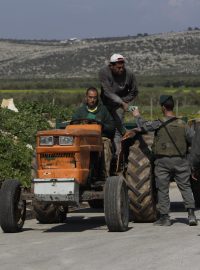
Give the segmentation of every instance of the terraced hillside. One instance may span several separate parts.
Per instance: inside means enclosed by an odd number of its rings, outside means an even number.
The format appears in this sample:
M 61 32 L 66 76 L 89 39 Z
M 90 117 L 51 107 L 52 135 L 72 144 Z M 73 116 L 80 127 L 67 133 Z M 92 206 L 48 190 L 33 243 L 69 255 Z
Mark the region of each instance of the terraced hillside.
M 156 75 L 167 74 L 200 74 L 200 30 L 175 33 L 166 33 L 148 36 L 136 37 L 112 38 L 68 41 L 64 42 L 54 41 L 26 41 L 0 40 L 0 78 L 52 78 L 96 76 L 99 69 L 102 66 L 112 53 L 117 52 L 123 54 L 126 58 L 129 66 L 138 74 Z

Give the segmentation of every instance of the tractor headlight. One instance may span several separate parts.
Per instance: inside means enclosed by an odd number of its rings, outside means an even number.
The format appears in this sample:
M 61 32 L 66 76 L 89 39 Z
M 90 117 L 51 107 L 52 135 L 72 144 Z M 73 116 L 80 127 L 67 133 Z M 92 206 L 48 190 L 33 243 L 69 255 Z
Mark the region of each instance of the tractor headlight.
M 73 137 L 71 136 L 59 136 L 59 145 L 73 145 Z
M 50 146 L 54 144 L 54 140 L 53 136 L 40 136 L 40 145 L 45 146 Z

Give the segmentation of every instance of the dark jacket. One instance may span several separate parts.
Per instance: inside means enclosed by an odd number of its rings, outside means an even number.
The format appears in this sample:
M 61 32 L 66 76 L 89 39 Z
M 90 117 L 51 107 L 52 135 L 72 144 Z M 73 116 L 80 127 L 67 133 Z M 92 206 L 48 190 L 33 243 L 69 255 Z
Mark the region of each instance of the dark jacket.
M 135 76 L 134 75 L 129 69 L 125 68 L 124 74 L 120 76 L 114 76 L 111 71 L 109 66 L 105 66 L 107 67 L 102 68 L 99 73 L 99 78 L 101 86 L 101 98 L 103 103 L 109 110 L 114 109 L 115 109 L 121 106 L 122 102 L 131 102 L 138 94 L 138 90 Z
M 115 130 L 113 118 L 112 117 L 105 106 L 100 102 L 99 101 L 97 108 L 98 109 L 94 112 L 93 113 L 89 112 L 86 104 L 84 104 L 76 111 L 72 117 L 72 120 L 79 119 L 94 119 L 100 121 L 102 124 L 102 136 L 109 137 L 107 138 L 112 138 L 114 134 Z M 92 113 L 92 117 L 91 116 Z
M 192 166 L 194 170 L 200 169 L 200 126 L 196 131 L 192 142 L 191 153 L 190 158 L 191 166 Z

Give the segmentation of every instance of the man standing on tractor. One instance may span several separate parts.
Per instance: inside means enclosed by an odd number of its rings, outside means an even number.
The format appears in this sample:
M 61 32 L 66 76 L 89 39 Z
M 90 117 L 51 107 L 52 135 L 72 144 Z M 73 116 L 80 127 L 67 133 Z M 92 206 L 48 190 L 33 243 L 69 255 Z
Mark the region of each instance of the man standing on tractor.
M 123 124 L 124 118 L 124 114 L 127 110 L 130 102 L 133 101 L 138 94 L 138 89 L 135 76 L 129 69 L 125 68 L 125 60 L 123 56 L 119 54 L 113 54 L 110 59 L 109 65 L 102 68 L 99 73 L 99 78 L 101 86 L 101 98 L 103 103 L 111 114 L 115 122 L 116 131 L 114 140 L 116 149 L 116 155 L 118 155 L 120 151 L 121 143 L 121 137 L 127 132 Z
M 85 99 L 85 103 L 76 111 L 72 117 L 72 120 L 81 119 L 91 119 L 95 120 L 101 124 L 102 126 L 102 138 L 104 147 L 104 151 L 105 173 L 105 177 L 109 177 L 111 158 L 112 160 L 112 148 L 111 139 L 113 139 L 114 133 L 115 131 L 113 118 L 112 117 L 105 106 L 99 101 L 99 97 L 97 89 L 95 87 L 91 87 L 86 90 Z
M 155 131 L 154 142 L 152 148 L 155 158 L 154 165 L 155 163 L 155 170 L 154 170 L 158 199 L 158 208 L 160 215 L 159 219 L 153 225 L 166 226 L 170 226 L 171 222 L 169 216 L 170 205 L 169 192 L 169 187 L 171 178 L 175 180 L 184 200 L 186 208 L 188 212 L 188 217 L 189 225 L 192 226 L 197 225 L 197 220 L 194 212 L 195 204 L 190 183 L 190 174 L 191 174 L 189 162 L 186 158 L 188 148 L 188 144 L 191 144 L 193 134 L 190 128 L 183 120 L 176 118 L 173 112 L 174 104 L 173 96 L 163 95 L 160 98 L 161 109 L 164 116 L 164 120 L 146 121 L 141 117 L 138 109 L 133 110 L 133 116 L 135 117 L 138 128 L 144 131 Z

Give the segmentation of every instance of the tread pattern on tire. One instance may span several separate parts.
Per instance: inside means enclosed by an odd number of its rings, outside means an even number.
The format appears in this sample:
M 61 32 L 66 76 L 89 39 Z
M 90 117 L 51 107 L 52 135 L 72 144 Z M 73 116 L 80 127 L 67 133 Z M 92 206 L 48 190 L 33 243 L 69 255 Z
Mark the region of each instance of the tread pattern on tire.
M 16 203 L 18 203 L 21 191 L 21 185 L 19 181 L 15 180 L 11 179 L 13 180 L 5 180 L 2 185 L 1 189 L 0 200 L 0 220 L 1 226 L 3 231 L 9 233 L 13 233 L 21 231 L 22 227 L 23 227 L 26 215 L 26 203 L 27 202 L 23 201 L 23 206 L 24 210 L 22 216 L 23 217 L 20 217 L 21 221 L 19 224 L 17 219 L 16 221 L 16 212 L 15 214 L 16 208 Z
M 133 219 L 136 222 L 154 222 L 157 216 L 156 205 L 153 192 L 152 175 L 152 168 L 149 156 L 148 155 L 149 153 L 148 148 L 152 145 L 153 137 L 152 135 L 144 135 L 138 137 L 133 146 L 130 147 L 128 160 L 128 164 L 126 176 L 126 180 L 129 187 L 130 209 L 132 213 Z
M 127 202 L 127 213 L 123 213 L 128 216 L 125 218 L 125 222 L 122 218 L 121 213 L 120 202 L 121 204 L 120 197 L 121 189 L 123 188 L 125 189 L 127 188 L 125 183 L 124 182 L 122 177 L 116 176 L 111 176 L 113 177 L 108 177 L 106 183 L 105 182 L 104 199 L 104 208 L 106 223 L 108 227 L 109 231 L 116 232 L 126 231 L 128 228 L 129 216 L 128 211 L 128 194 L 126 193 L 125 198 L 126 196 Z M 128 191 L 126 190 L 124 191 L 126 192 Z

